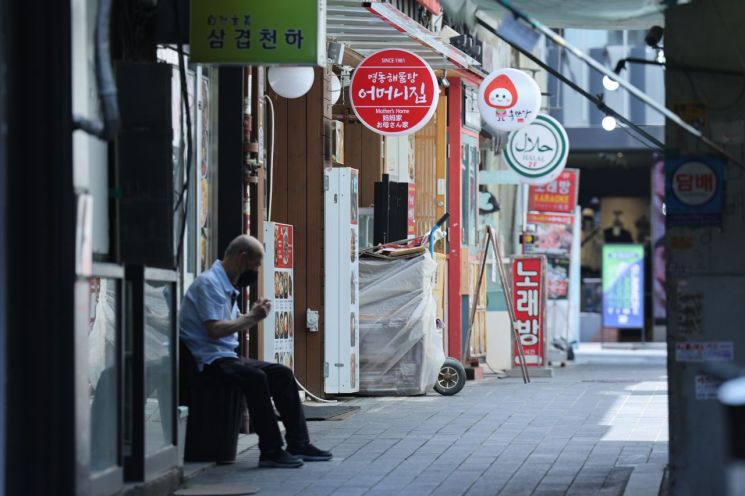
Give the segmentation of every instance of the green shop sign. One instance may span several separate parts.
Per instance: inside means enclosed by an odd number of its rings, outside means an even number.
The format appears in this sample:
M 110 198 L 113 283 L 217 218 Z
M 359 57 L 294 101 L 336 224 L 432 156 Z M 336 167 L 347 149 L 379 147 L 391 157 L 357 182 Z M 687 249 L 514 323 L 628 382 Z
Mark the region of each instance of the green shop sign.
M 325 0 L 191 0 L 190 45 L 192 62 L 210 64 L 268 65 L 313 65 L 320 66 L 325 64 Z

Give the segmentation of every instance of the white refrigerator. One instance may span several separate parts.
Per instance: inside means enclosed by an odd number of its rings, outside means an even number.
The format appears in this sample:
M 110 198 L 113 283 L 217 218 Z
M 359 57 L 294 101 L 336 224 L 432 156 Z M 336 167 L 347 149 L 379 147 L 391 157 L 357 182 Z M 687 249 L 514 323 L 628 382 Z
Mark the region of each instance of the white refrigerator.
M 358 250 L 359 245 L 358 210 L 359 183 L 357 169 L 345 168 L 326 168 L 324 179 L 324 254 L 325 266 L 324 363 L 324 391 L 327 395 L 359 392 L 359 273 Z

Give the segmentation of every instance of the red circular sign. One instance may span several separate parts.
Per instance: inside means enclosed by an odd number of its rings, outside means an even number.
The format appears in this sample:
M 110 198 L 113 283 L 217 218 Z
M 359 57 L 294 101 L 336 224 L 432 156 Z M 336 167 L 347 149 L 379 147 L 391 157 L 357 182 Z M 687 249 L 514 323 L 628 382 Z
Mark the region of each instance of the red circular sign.
M 352 107 L 357 117 L 366 127 L 379 134 L 392 136 L 409 134 L 418 130 L 427 124 L 435 112 L 439 90 L 435 74 L 425 61 L 413 53 L 398 49 L 387 49 L 375 52 L 365 58 L 355 70 L 350 83 L 350 92 Z

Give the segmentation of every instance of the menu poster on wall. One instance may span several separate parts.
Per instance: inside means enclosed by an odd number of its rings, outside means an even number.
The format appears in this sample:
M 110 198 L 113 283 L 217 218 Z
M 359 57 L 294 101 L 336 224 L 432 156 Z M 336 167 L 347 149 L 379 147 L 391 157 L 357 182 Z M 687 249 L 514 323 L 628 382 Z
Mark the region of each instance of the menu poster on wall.
M 265 267 L 264 277 L 265 287 L 265 293 L 272 303 L 272 310 L 264 322 L 264 360 L 285 365 L 292 369 L 294 365 L 294 292 L 295 283 L 293 269 L 294 265 L 293 248 L 293 226 L 279 223 L 265 223 L 265 260 L 270 261 Z
M 527 218 L 528 224 L 535 226 L 535 243 L 523 246 L 526 254 L 541 254 L 564 255 L 569 254 L 572 246 L 573 238 L 574 215 L 568 214 L 548 214 L 530 213 Z
M 197 151 L 197 161 L 199 165 L 198 218 L 198 224 L 200 235 L 199 247 L 200 257 L 200 267 L 201 271 L 207 270 L 212 262 L 209 250 L 210 227 L 209 223 L 210 217 L 210 155 L 209 151 L 210 135 L 210 80 L 206 77 L 201 77 L 198 114 L 198 139 L 199 147 Z
M 562 256 L 549 256 L 547 259 L 547 277 L 548 299 L 553 300 L 563 299 L 564 300 L 568 298 L 570 281 L 570 258 Z
M 644 249 L 643 245 L 625 244 L 607 244 L 603 246 L 602 271 L 603 303 L 603 327 L 618 328 L 644 328 Z
M 529 366 L 543 366 L 545 362 L 545 338 L 544 331 L 546 300 L 546 265 L 544 256 L 517 256 L 513 258 L 512 273 L 513 286 L 512 290 L 515 319 L 514 324 L 519 335 L 525 357 L 525 363 Z M 514 365 L 520 365 L 517 343 L 515 343 L 513 353 Z

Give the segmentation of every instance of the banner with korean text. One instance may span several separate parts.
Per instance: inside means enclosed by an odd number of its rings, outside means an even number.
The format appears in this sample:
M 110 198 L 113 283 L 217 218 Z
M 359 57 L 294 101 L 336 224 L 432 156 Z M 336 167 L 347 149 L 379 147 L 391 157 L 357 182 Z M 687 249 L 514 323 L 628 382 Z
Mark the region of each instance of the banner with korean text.
M 326 62 L 326 32 L 325 0 L 274 0 L 265 2 L 238 0 L 192 0 L 190 16 L 190 55 L 192 63 L 243 65 L 305 65 L 324 66 Z
M 529 189 L 529 203 L 528 210 L 533 211 L 547 213 L 558 213 L 573 214 L 575 210 L 577 202 L 579 179 L 579 169 L 565 169 L 555 180 L 547 184 L 539 185 L 531 185 Z
M 438 103 L 439 89 L 436 76 L 427 62 L 414 53 L 399 49 L 385 49 L 370 54 L 356 68 L 351 79 L 349 92 L 353 111 L 362 124 L 375 133 L 388 136 L 407 135 L 417 131 L 426 125 L 434 114 Z
M 512 266 L 512 294 L 515 317 L 514 324 L 519 335 L 525 357 L 525 361 L 528 366 L 545 366 L 545 335 L 544 331 L 547 290 L 546 289 L 546 259 L 542 256 L 514 256 Z M 520 365 L 517 343 L 513 347 L 513 362 L 516 367 Z
M 672 227 L 688 227 L 721 226 L 724 206 L 724 199 L 725 163 L 721 158 L 710 156 L 687 156 L 668 160 L 665 164 L 666 190 L 666 225 Z

